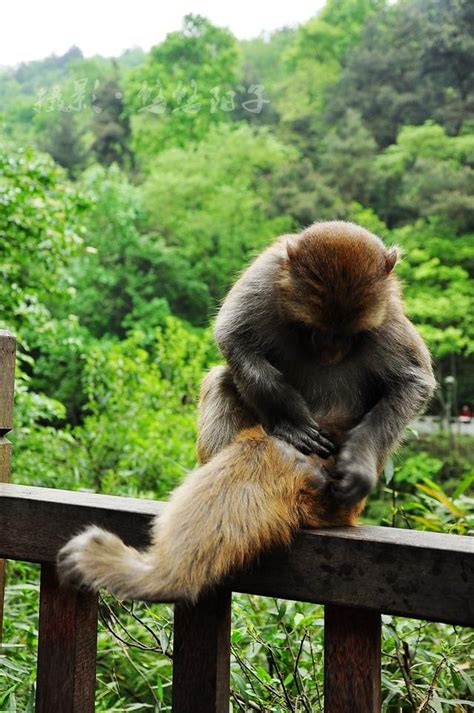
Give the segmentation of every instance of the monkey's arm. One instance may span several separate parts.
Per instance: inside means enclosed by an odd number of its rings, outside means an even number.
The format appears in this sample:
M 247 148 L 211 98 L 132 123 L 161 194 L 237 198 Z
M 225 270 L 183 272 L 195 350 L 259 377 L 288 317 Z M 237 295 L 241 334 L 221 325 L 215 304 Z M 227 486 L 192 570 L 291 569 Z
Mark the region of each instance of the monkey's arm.
M 347 504 L 356 502 L 367 495 L 375 483 L 379 472 L 389 454 L 399 442 L 408 423 L 423 410 L 433 394 L 436 384 L 432 370 L 430 356 L 423 342 L 408 320 L 399 329 L 398 338 L 382 341 L 383 347 L 377 353 L 382 369 L 381 376 L 385 384 L 384 395 L 364 417 L 360 423 L 352 429 L 337 459 L 336 473 L 338 477 L 333 484 L 333 491 L 338 500 Z
M 214 333 L 217 342 L 228 363 L 234 383 L 243 402 L 256 416 L 267 431 L 291 444 L 304 454 L 315 453 L 325 459 L 334 451 L 334 447 L 315 422 L 303 397 L 285 378 L 281 371 L 268 360 L 266 355 L 274 349 L 279 352 L 285 347 L 279 331 L 282 327 L 276 306 L 277 295 L 275 291 L 277 269 L 281 255 L 282 246 L 276 245 L 264 252 L 243 274 L 226 297 L 217 317 Z
M 292 444 L 300 451 L 305 454 L 315 453 L 323 458 L 328 458 L 334 451 L 334 446 L 313 420 L 311 413 L 302 395 L 287 382 L 282 373 L 263 356 L 243 349 L 233 349 L 226 354 L 234 382 L 243 400 L 256 414 L 262 424 L 268 432 Z

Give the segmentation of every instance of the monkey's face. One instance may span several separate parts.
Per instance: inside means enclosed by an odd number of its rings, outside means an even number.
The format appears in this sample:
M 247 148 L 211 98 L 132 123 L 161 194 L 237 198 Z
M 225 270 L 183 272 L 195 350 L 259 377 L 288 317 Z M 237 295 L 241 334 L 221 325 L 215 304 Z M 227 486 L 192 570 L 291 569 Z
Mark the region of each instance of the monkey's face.
M 307 330 L 314 352 L 322 364 L 333 364 L 342 360 L 351 352 L 363 333 L 376 329 L 383 324 L 396 283 L 390 275 L 396 260 L 396 252 L 387 250 L 378 238 L 358 226 L 346 223 L 321 223 L 313 226 L 287 245 L 287 254 L 282 260 L 279 279 L 280 311 L 287 320 Z
M 324 331 L 302 323 L 291 322 L 291 331 L 293 335 L 297 335 L 299 341 L 299 345 L 322 365 L 334 365 L 344 360 L 347 356 L 351 355 L 360 342 L 363 337 L 363 333 L 344 333 L 333 330 Z
M 331 365 L 336 364 L 344 360 L 353 351 L 359 340 L 359 334 L 342 334 L 335 332 L 329 332 L 325 333 L 318 330 L 314 330 L 312 339 L 314 352 L 319 362 L 323 365 Z

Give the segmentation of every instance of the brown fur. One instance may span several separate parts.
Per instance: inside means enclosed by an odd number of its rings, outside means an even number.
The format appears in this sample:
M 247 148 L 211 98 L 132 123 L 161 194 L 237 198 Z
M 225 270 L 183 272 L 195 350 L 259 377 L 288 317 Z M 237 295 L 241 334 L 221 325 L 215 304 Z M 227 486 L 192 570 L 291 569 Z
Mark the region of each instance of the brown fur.
M 164 514 L 156 518 L 152 532 L 152 543 L 147 550 L 140 552 L 125 545 L 116 535 L 93 526 L 71 540 L 60 552 L 58 558 L 59 573 L 63 582 L 72 582 L 94 589 L 106 586 L 115 596 L 169 601 L 185 599 L 195 601 L 203 591 L 221 582 L 227 574 L 248 563 L 264 550 L 276 546 L 289 545 L 298 528 L 353 524 L 361 507 L 347 508 L 333 505 L 325 490 L 326 480 L 318 458 L 301 456 L 294 448 L 266 434 L 259 425 L 241 432 L 235 441 L 226 447 L 205 464 L 190 474 L 173 493 Z
M 397 256 L 396 248 L 388 252 L 380 239 L 359 226 L 344 222 L 335 221 L 315 224 L 297 236 L 289 236 L 286 242 L 286 256 L 282 257 L 278 279 L 280 290 L 279 306 L 284 315 L 321 331 L 323 336 L 336 331 L 341 334 L 352 334 L 379 327 L 386 318 L 388 306 L 402 308 L 397 280 L 392 272 Z

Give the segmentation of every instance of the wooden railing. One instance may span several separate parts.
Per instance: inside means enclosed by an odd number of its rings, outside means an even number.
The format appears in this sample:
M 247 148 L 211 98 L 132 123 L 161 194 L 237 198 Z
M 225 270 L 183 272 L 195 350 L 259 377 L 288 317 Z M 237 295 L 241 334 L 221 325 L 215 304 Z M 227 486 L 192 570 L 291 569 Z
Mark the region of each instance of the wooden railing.
M 290 549 L 266 554 L 255 567 L 235 575 L 217 591 L 206 596 L 196 606 L 175 605 L 173 671 L 173 713 L 228 713 L 229 701 L 231 592 L 242 592 L 325 604 L 325 713 L 375 713 L 380 710 L 381 612 L 466 626 L 474 626 L 474 538 L 377 527 L 358 528 L 301 532 Z M 151 501 L 0 483 L 0 557 L 41 563 L 41 572 L 36 711 L 40 713 L 90 713 L 94 708 L 97 613 L 97 598 L 94 594 L 63 589 L 58 586 L 54 564 L 57 551 L 68 538 L 92 522 L 117 533 L 125 542 L 136 547 L 147 546 L 150 520 L 167 505 Z

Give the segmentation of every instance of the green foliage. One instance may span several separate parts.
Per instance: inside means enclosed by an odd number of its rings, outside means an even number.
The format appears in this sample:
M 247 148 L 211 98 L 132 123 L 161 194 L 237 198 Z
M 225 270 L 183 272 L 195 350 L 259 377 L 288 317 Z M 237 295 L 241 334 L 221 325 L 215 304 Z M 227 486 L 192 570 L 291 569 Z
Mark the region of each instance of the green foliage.
M 93 166 L 82 177 L 83 190 L 90 196 L 91 204 L 85 223 L 85 237 L 87 244 L 85 252 L 73 267 L 74 281 L 80 288 L 74 287 L 71 307 L 86 327 L 98 337 L 106 333 L 124 335 L 124 318 L 135 309 L 135 302 L 140 299 L 134 292 L 130 282 L 137 279 L 136 268 L 131 270 L 132 255 L 137 253 L 142 243 L 142 237 L 139 231 L 139 224 L 143 215 L 142 200 L 138 191 L 115 165 L 109 169 Z M 143 257 L 146 258 L 147 246 L 143 245 Z M 97 310 L 98 303 L 102 307 Z
M 319 164 L 319 170 L 329 183 L 337 188 L 338 194 L 346 205 L 350 205 L 354 200 L 364 204 L 369 203 L 369 184 L 371 177 L 371 166 L 376 148 L 375 142 L 369 131 L 365 128 L 358 113 L 353 110 L 349 110 L 340 125 L 335 129 L 328 131 L 322 143 Z
M 210 131 L 205 140 L 192 147 L 184 149 L 175 148 L 162 152 L 153 165 L 153 170 L 143 187 L 146 206 L 149 212 L 151 226 L 189 267 L 187 271 L 192 279 L 205 284 L 209 293 L 208 304 L 214 299 L 222 297 L 229 284 L 243 265 L 275 236 L 286 231 L 290 226 L 290 219 L 283 215 L 270 218 L 271 198 L 267 178 L 293 158 L 294 153 L 265 131 L 255 131 L 246 126 L 235 128 L 221 126 Z M 209 316 L 202 313 L 201 319 Z
M 152 48 L 144 64 L 132 71 L 127 80 L 125 96 L 127 107 L 132 119 L 134 149 L 143 166 L 148 166 L 159 152 L 171 146 L 186 146 L 190 141 L 201 140 L 212 125 L 227 120 L 229 115 L 219 101 L 214 105 L 212 99 L 216 91 L 220 96 L 235 90 L 239 57 L 238 47 L 234 38 L 227 30 L 216 27 L 203 17 L 196 15 L 186 15 L 181 31 L 170 33 L 162 44 Z
M 70 307 L 93 334 L 100 337 L 105 334 L 123 336 L 138 323 L 146 330 L 156 328 L 171 311 L 199 324 L 205 320 L 210 308 L 210 298 L 205 284 L 193 273 L 186 256 L 175 246 L 167 244 L 161 235 L 155 232 L 145 231 L 145 222 L 149 222 L 142 194 L 115 165 L 108 169 L 94 166 L 82 176 L 83 188 L 91 198 L 92 204 L 85 221 L 87 246 L 85 252 L 73 267 L 74 278 L 80 289 L 75 288 Z M 100 312 L 95 308 L 100 303 Z
M 87 206 L 83 196 L 66 183 L 63 173 L 55 167 L 50 159 L 26 149 L 11 153 L 3 149 L 0 154 L 0 302 L 2 309 L 0 324 L 17 335 L 21 349 L 19 357 L 21 368 L 18 378 L 21 385 L 20 398 L 27 397 L 26 386 L 29 381 L 34 389 L 67 402 L 78 385 L 74 378 L 73 353 L 77 351 L 74 339 L 83 338 L 83 330 L 74 322 L 62 322 L 51 313 L 61 305 L 65 311 L 71 294 L 70 269 L 72 259 L 81 252 L 83 240 L 82 218 Z M 58 384 L 66 369 L 68 383 Z M 57 339 L 60 334 L 66 338 L 61 347 Z M 53 365 L 60 370 L 52 372 Z M 39 360 L 35 369 L 34 359 Z M 48 411 L 46 400 L 43 407 Z
M 446 126 L 450 133 L 460 133 L 464 123 L 470 119 L 474 88 L 472 71 L 474 59 L 473 42 L 474 16 L 471 0 L 399 0 L 368 20 L 365 25 L 361 41 L 349 57 L 341 81 L 332 96 L 328 112 L 331 119 L 340 118 L 349 106 L 358 109 L 379 143 L 384 146 L 393 143 L 402 124 L 416 125 L 432 118 Z
M 469 355 L 473 353 L 474 345 L 474 286 L 468 268 L 474 257 L 474 246 L 471 236 L 459 237 L 453 236 L 441 228 L 433 227 L 420 224 L 397 230 L 392 233 L 394 241 L 399 243 L 406 252 L 398 271 L 406 284 L 405 292 L 408 314 L 413 319 L 428 342 L 435 356 L 440 359 L 455 354 Z
M 57 164 L 65 168 L 70 178 L 76 178 L 85 166 L 87 157 L 88 149 L 86 143 L 84 128 L 79 125 L 75 119 L 73 114 L 65 112 L 53 117 L 53 121 L 49 121 L 48 132 L 48 138 L 44 139 L 39 142 L 42 149 L 48 152 Z
M 371 522 L 382 522 L 395 526 L 466 535 L 472 534 L 474 530 L 474 500 L 472 496 L 474 481 L 473 455 L 473 437 L 454 437 L 441 433 L 435 436 L 420 437 L 412 434 L 404 447 L 387 466 L 378 499 L 369 503 L 365 516 Z
M 67 299 L 68 291 L 67 268 L 72 257 L 77 254 L 82 244 L 80 219 L 86 204 L 77 191 L 65 183 L 62 172 L 55 167 L 50 159 L 40 156 L 29 150 L 20 150 L 14 153 L 0 149 L 0 298 L 3 325 L 26 336 L 36 329 L 48 319 L 47 305 L 53 299 Z
M 298 29 L 292 49 L 288 51 L 287 58 L 290 65 L 294 67 L 300 59 L 310 57 L 324 63 L 335 59 L 339 65 L 349 51 L 360 42 L 362 31 L 367 18 L 384 8 L 386 4 L 386 0 L 328 0 L 318 15 L 313 18 Z
M 245 40 L 240 43 L 242 62 L 242 73 L 240 79 L 240 86 L 237 92 L 236 101 L 237 105 L 233 114 L 233 118 L 253 123 L 278 125 L 280 117 L 277 108 L 280 99 L 282 99 L 281 84 L 286 79 L 287 71 L 286 66 L 281 60 L 294 40 L 295 30 L 288 28 L 283 28 L 268 35 L 264 34 L 250 40 Z M 251 113 L 244 111 L 239 103 L 239 90 L 243 93 L 253 85 L 261 85 L 268 100 L 269 104 L 264 104 L 260 113 Z
M 152 497 L 164 497 L 189 469 L 195 466 L 196 410 L 199 383 L 204 371 L 217 356 L 209 332 L 189 328 L 175 318 L 169 317 L 162 328 L 156 330 L 154 343 L 144 348 L 144 334 L 138 333 L 119 343 L 103 343 L 92 348 L 87 357 L 84 386 L 87 397 L 86 416 L 82 425 L 74 434 L 78 442 L 77 456 L 80 470 L 87 475 L 91 486 L 104 492 L 126 491 L 130 493 L 149 492 Z
M 95 136 L 91 148 L 96 157 L 98 162 L 106 166 L 116 163 L 123 167 L 133 163 L 133 157 L 129 145 L 131 133 L 129 119 L 124 114 L 123 95 L 121 85 L 116 77 L 110 79 L 98 88 L 95 99 L 96 103 L 95 109 L 96 111 L 92 125 Z
M 375 161 L 375 184 L 381 213 L 389 225 L 419 218 L 431 218 L 436 215 L 436 223 L 457 234 L 474 230 L 474 200 L 472 196 L 474 188 L 474 137 L 470 135 L 454 137 L 448 136 L 441 126 L 429 122 L 419 127 L 406 126 L 402 129 L 395 144 L 387 148 Z
M 301 120 L 306 117 L 313 125 L 318 123 L 317 115 L 324 110 L 329 92 L 339 79 L 343 63 L 347 53 L 359 43 L 365 21 L 377 10 L 385 5 L 384 0 L 329 0 L 319 14 L 298 28 L 291 44 L 283 55 L 287 70 L 281 81 L 277 105 L 283 120 L 295 124 L 294 128 L 299 129 Z
M 195 467 L 196 407 L 200 380 L 205 370 L 217 361 L 217 352 L 208 330 L 192 328 L 174 317 L 166 317 L 162 326 L 146 333 L 137 331 L 123 341 L 79 342 L 74 345 L 81 361 L 79 372 L 68 374 L 75 385 L 81 389 L 80 422 L 75 425 L 72 416 L 68 420 L 74 427 L 63 430 L 50 426 L 64 420 L 66 412 L 61 403 L 27 391 L 21 381 L 19 387 L 21 396 L 16 414 L 17 429 L 15 434 L 14 471 L 21 474 L 21 482 L 52 487 L 77 488 L 83 487 L 109 493 L 116 492 L 162 498 L 179 482 L 187 471 Z M 51 365 L 55 365 L 56 352 L 52 349 Z
M 241 710 L 284 713 L 289 710 L 323 712 L 323 609 L 314 605 L 250 596 L 234 595 L 232 617 L 231 711 Z M 166 605 L 147 605 L 143 603 L 118 603 L 107 596 L 101 597 L 98 645 L 96 711 L 171 710 L 172 641 L 172 608 Z M 383 711 L 412 710 L 424 704 L 426 711 L 470 711 L 474 687 L 470 667 L 472 637 L 468 629 L 455 629 L 449 626 L 383 616 L 383 655 L 382 659 Z M 10 563 L 9 575 L 17 583 L 7 589 L 7 610 L 15 615 L 16 626 L 7 620 L 5 647 L 0 669 L 1 692 L 0 705 L 9 710 L 32 711 L 34 671 L 36 651 L 36 614 L 38 591 L 38 569 L 30 565 Z

